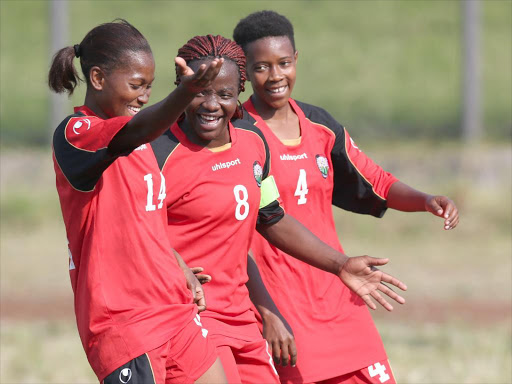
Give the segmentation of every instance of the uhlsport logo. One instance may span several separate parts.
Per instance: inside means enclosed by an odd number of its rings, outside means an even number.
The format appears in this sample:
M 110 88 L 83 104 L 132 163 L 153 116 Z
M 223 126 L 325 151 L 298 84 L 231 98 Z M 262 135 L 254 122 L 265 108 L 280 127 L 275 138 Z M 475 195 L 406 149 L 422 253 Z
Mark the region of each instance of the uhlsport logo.
M 328 161 L 326 157 L 320 155 L 316 155 L 316 162 L 318 167 L 324 178 L 327 178 L 329 169 L 329 166 Z
M 130 368 L 125 368 L 123 369 L 122 369 L 119 375 L 119 379 L 121 383 L 125 384 L 129 382 L 130 381 L 132 376 L 132 372 Z
M 262 187 L 261 186 L 263 171 L 261 164 L 257 161 L 255 161 L 253 165 L 253 171 L 255 179 L 257 183 L 258 187 Z
M 81 132 L 78 130 L 85 128 L 89 131 L 91 123 L 89 119 L 83 119 L 78 121 L 73 125 L 73 132 L 77 135 L 79 135 Z

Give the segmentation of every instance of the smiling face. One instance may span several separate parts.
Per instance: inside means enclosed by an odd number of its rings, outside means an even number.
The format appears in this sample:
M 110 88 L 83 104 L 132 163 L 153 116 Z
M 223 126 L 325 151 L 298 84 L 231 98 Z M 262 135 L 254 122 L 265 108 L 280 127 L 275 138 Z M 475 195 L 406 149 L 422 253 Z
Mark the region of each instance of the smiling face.
M 237 65 L 232 60 L 225 60 L 219 73 L 210 87 L 198 94 L 188 106 L 185 111 L 185 120 L 182 124 L 189 140 L 197 144 L 211 148 L 227 144 L 230 140 L 228 125 L 236 110 L 238 100 L 239 74 Z M 196 71 L 202 63 L 207 63 L 211 60 L 201 60 L 193 61 L 187 64 L 192 70 Z
M 151 53 L 143 52 L 131 53 L 126 54 L 123 61 L 125 64 L 110 71 L 99 74 L 93 71 L 91 76 L 102 76 L 98 83 L 101 87 L 97 97 L 99 106 L 104 115 L 108 118 L 120 116 L 133 116 L 140 111 L 143 105 L 148 102 L 154 77 L 155 63 Z M 90 80 L 94 83 L 98 78 Z
M 296 69 L 297 53 L 294 49 L 288 37 L 284 36 L 278 36 L 276 37 L 267 37 L 256 40 L 248 44 L 246 48 L 247 64 L 247 73 L 253 89 L 253 101 L 262 108 L 271 109 L 280 109 L 288 106 L 288 102 L 295 83 L 296 75 Z

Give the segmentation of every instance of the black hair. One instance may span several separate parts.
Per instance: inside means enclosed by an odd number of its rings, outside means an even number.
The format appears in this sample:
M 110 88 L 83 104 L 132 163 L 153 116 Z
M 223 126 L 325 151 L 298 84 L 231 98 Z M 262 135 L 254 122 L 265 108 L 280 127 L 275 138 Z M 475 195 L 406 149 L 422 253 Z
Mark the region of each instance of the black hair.
M 264 10 L 262 11 L 254 12 L 239 21 L 234 30 L 233 37 L 237 44 L 239 44 L 246 54 L 247 45 L 253 41 L 267 37 L 271 37 L 284 36 L 288 37 L 295 52 L 295 46 L 293 25 L 291 23 L 286 17 L 270 10 Z
M 59 93 L 66 92 L 71 95 L 79 81 L 83 81 L 79 76 L 73 63 L 75 57 L 79 58 L 81 67 L 86 83 L 89 84 L 89 73 L 92 66 L 97 66 L 108 72 L 126 63 L 122 60 L 126 53 L 143 51 L 152 54 L 149 44 L 143 35 L 132 25 L 124 19 L 117 19 L 112 22 L 102 24 L 89 31 L 80 44 L 63 48 L 54 55 L 48 77 L 48 86 L 55 92 Z

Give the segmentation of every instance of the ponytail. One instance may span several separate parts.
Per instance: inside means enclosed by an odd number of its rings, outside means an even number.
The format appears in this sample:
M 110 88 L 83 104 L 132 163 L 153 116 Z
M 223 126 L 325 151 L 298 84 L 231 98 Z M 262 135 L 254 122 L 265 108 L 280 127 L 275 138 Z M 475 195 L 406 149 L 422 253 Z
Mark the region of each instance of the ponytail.
M 71 96 L 79 81 L 84 81 L 79 77 L 72 60 L 76 57 L 75 48 L 71 46 L 60 49 L 55 55 L 54 55 L 48 77 L 48 85 L 51 90 L 57 93 L 67 92 Z

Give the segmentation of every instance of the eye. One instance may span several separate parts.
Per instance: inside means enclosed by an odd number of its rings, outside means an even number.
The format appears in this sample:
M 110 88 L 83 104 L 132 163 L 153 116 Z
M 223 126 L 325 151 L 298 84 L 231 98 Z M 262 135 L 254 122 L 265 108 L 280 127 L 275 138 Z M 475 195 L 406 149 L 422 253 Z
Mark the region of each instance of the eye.
M 291 61 L 287 60 L 288 61 L 281 62 L 281 66 L 285 66 L 284 67 L 291 65 Z
M 228 100 L 234 97 L 233 96 L 231 93 L 221 93 L 220 96 L 223 100 Z
M 130 87 L 134 90 L 139 90 L 141 86 L 136 84 L 130 84 Z
M 268 66 L 261 64 L 259 64 L 253 67 L 255 72 L 260 72 L 264 71 L 267 67 Z

